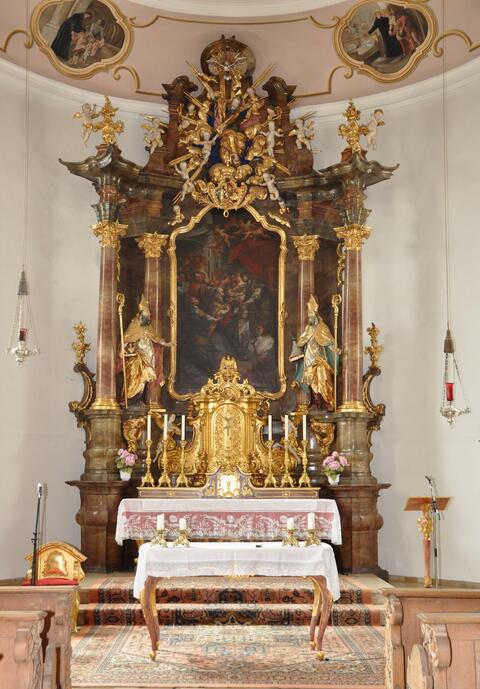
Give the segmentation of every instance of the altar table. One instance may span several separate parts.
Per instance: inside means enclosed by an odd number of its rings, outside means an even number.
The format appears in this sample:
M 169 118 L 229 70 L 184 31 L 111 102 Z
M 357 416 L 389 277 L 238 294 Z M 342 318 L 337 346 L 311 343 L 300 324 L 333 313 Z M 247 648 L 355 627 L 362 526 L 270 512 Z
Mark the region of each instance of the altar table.
M 151 642 L 150 659 L 155 660 L 160 638 L 160 631 L 156 603 L 156 587 L 161 578 L 173 576 L 178 577 L 207 576 L 308 576 L 314 582 L 314 599 L 310 629 L 310 644 L 317 652 L 319 659 L 324 660 L 322 644 L 333 601 L 340 597 L 339 579 L 333 550 L 330 545 L 323 543 L 317 546 L 283 547 L 280 542 L 197 543 L 185 547 L 163 547 L 146 543 L 140 547 L 134 586 L 134 596 L 140 599 Z
M 274 541 L 283 539 L 287 517 L 295 517 L 296 525 L 299 532 L 307 530 L 307 513 L 311 512 L 315 513 L 316 527 L 321 537 L 337 545 L 342 543 L 340 517 L 335 501 L 327 499 L 275 499 L 199 498 L 179 499 L 134 498 L 122 500 L 118 508 L 116 530 L 116 542 L 121 546 L 126 539 L 143 540 L 152 539 L 156 532 L 156 515 L 165 513 L 165 529 L 172 535 L 177 532 L 180 517 L 186 517 L 191 539 L 198 540 Z

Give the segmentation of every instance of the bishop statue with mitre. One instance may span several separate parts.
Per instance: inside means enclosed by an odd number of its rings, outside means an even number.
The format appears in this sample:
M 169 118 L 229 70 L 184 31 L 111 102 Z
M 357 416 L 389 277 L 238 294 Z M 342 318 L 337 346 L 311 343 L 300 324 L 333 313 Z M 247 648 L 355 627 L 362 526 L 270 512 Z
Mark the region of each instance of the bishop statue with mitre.
M 316 398 L 320 397 L 325 403 L 328 409 L 333 410 L 335 402 L 334 389 L 334 370 L 336 365 L 337 349 L 334 337 L 318 312 L 318 304 L 316 298 L 311 294 L 307 305 L 308 321 L 305 329 L 294 343 L 289 360 L 297 363 L 295 378 L 303 391 L 308 393 L 312 391 Z
M 164 341 L 155 331 L 152 325 L 150 309 L 148 301 L 143 294 L 136 314 L 133 318 L 125 331 L 123 339 L 124 347 L 126 397 L 130 399 L 143 394 L 146 388 L 147 383 L 157 382 L 162 385 L 164 381 L 163 366 L 163 347 L 170 347 L 171 343 Z

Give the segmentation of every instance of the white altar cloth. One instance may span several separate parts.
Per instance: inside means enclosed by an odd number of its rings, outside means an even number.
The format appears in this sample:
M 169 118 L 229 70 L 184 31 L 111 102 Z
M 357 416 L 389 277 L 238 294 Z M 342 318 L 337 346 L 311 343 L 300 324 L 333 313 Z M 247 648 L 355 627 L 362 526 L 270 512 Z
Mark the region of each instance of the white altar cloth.
M 190 543 L 190 547 L 174 547 L 170 544 L 167 548 L 145 542 L 140 548 L 134 584 L 134 596 L 138 599 L 148 576 L 159 577 L 217 576 L 240 575 L 277 576 L 325 576 L 328 589 L 336 601 L 340 596 L 338 572 L 332 547 L 324 542 L 317 546 L 283 547 L 280 542 L 263 542 L 259 544 L 252 542 L 222 543 L 198 543 Z
M 118 508 L 115 540 L 120 546 L 125 539 L 150 540 L 156 534 L 156 515 L 165 513 L 165 527 L 172 537 L 177 530 L 180 517 L 186 517 L 191 538 L 199 540 L 216 539 L 243 541 L 270 541 L 281 540 L 284 534 L 287 517 L 294 517 L 297 529 L 301 532 L 307 528 L 307 513 L 315 512 L 316 526 L 321 537 L 337 545 L 342 543 L 340 517 L 335 501 L 327 499 L 270 499 L 202 498 L 181 499 L 133 498 L 122 500 Z

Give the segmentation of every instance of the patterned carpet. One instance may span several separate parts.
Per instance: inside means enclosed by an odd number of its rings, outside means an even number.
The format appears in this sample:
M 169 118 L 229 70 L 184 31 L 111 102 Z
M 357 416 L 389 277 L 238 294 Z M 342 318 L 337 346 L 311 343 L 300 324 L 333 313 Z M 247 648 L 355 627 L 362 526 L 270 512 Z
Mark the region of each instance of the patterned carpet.
M 157 588 L 157 603 L 161 625 L 226 625 L 230 624 L 247 625 L 309 625 L 313 598 L 313 585 L 308 579 L 281 577 L 273 579 L 266 577 L 257 577 L 242 579 L 230 579 L 222 577 L 200 577 L 195 579 L 187 578 L 172 578 Z M 142 612 L 138 603 L 133 597 L 133 578 L 111 576 L 104 579 L 82 592 L 82 601 L 79 622 L 84 625 L 145 625 Z M 383 624 L 383 607 L 381 600 L 372 599 L 372 591 L 349 577 L 340 576 L 341 597 L 334 607 L 332 616 L 334 625 L 370 625 L 377 626 Z
M 308 629 L 304 627 L 258 626 L 199 626 L 167 627 L 161 630 L 160 649 L 155 663 L 148 661 L 149 639 L 145 626 L 102 626 L 84 627 L 73 639 L 72 687 L 160 687 L 165 689 L 202 687 L 208 689 L 265 689 L 273 687 L 277 689 L 384 689 L 383 628 L 368 626 L 327 628 L 324 645 L 328 660 L 320 663 L 308 643 Z

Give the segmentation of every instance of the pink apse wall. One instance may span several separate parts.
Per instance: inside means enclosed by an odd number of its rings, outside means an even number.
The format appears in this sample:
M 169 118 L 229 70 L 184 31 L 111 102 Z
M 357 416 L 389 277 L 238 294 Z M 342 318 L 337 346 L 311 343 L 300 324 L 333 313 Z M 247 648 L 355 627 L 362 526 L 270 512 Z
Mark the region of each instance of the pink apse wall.
M 149 93 L 137 93 L 134 78 L 125 70 L 120 70 L 118 79 L 114 79 L 112 71 L 99 73 L 82 80 L 66 76 L 57 71 L 36 44 L 29 52 L 29 68 L 38 74 L 88 90 L 119 97 L 157 102 L 160 96 L 148 94 L 163 92 L 162 83 L 168 83 L 181 74 L 191 74 L 187 61 L 198 65 L 202 48 L 222 35 L 234 35 L 252 48 L 257 60 L 257 73 L 273 61 L 276 65 L 274 74 L 281 76 L 289 83 L 297 85 L 297 94 L 328 91 L 328 82 L 332 71 L 343 62 L 335 50 L 333 30 L 321 28 L 314 22 L 332 24 L 332 17 L 345 15 L 356 3 L 352 1 L 325 5 L 325 0 L 319 0 L 320 8 L 289 15 L 281 14 L 276 17 L 228 18 L 180 14 L 164 11 L 162 7 L 176 3 L 146 0 L 144 4 L 119 0 L 115 3 L 127 18 L 134 17 L 137 24 L 148 23 L 157 13 L 163 16 L 148 28 L 134 28 L 134 46 L 122 64 L 133 67 L 139 77 L 141 90 Z M 446 1 L 446 17 L 442 18 L 442 0 L 420 3 L 434 11 L 437 17 L 439 31 L 457 29 L 467 33 L 475 48 L 469 52 L 468 41 L 457 35 L 448 37 L 441 45 L 446 47 L 446 68 L 450 69 L 480 55 L 480 47 L 475 45 L 480 39 L 480 12 L 477 0 Z M 407 78 L 389 84 L 377 82 L 368 75 L 355 73 L 351 79 L 345 79 L 346 70 L 340 68 L 332 77 L 331 92 L 302 99 L 304 105 L 337 101 L 373 94 L 426 79 L 442 72 L 443 60 L 430 53 Z M 3 3 L 0 12 L 0 48 L 12 30 L 25 27 L 26 13 L 25 0 Z M 2 58 L 20 65 L 25 65 L 24 37 L 20 34 L 12 37 Z M 30 2 L 30 11 L 36 5 Z

